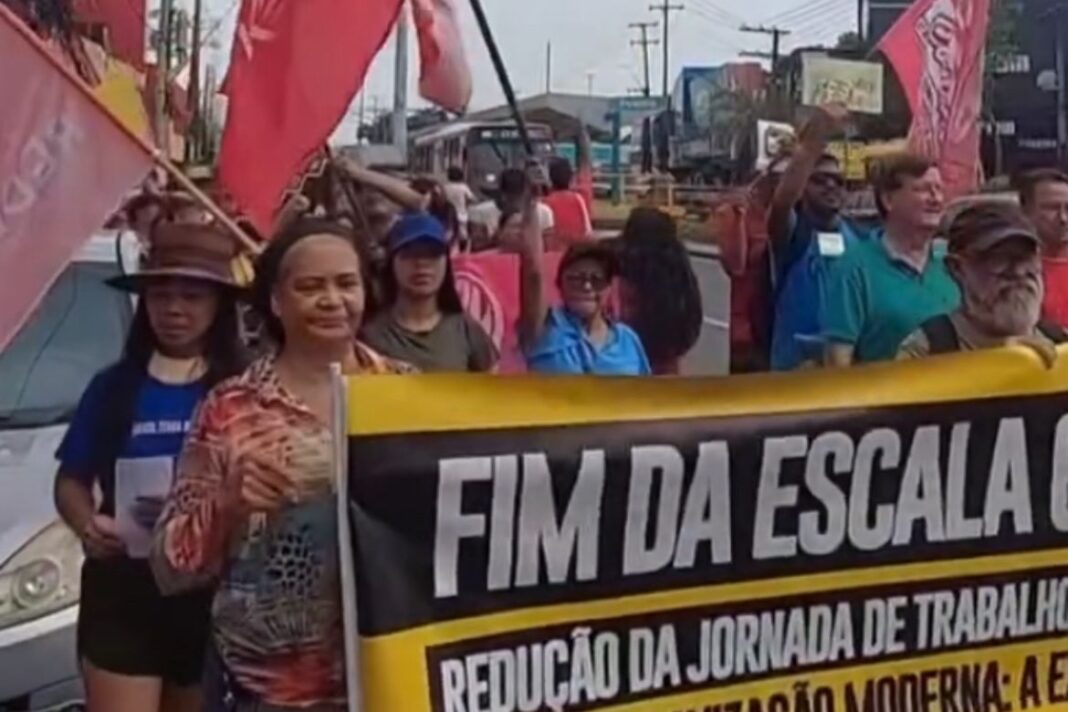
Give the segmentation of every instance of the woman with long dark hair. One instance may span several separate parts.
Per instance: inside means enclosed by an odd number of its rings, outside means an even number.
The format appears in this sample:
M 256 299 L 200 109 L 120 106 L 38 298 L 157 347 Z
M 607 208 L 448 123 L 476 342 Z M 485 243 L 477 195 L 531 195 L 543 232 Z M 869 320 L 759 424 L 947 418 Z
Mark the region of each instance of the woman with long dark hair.
M 121 361 L 96 376 L 86 390 L 57 455 L 60 462 L 55 488 L 56 507 L 64 520 L 82 538 L 87 558 L 83 568 L 77 642 L 90 712 L 200 712 L 199 686 L 208 632 L 210 593 L 198 592 L 166 599 L 156 586 L 147 559 L 152 528 L 171 483 L 175 462 L 195 407 L 212 386 L 243 369 L 235 304 L 237 290 L 229 266 L 235 250 L 231 237 L 205 224 L 159 224 L 151 231 L 149 251 L 142 271 L 110 281 L 114 287 L 136 292 L 140 298 Z
M 212 391 L 199 410 L 183 450 L 176 483 L 156 532 L 153 563 L 157 579 L 170 592 L 213 581 L 218 584 L 213 610 L 214 641 L 224 663 L 238 712 L 289 710 L 322 712 L 342 710 L 346 699 L 335 491 L 331 365 L 338 362 L 347 373 L 379 374 L 412 372 L 411 366 L 383 357 L 356 339 L 364 313 L 365 275 L 349 229 L 332 222 L 304 217 L 273 240 L 258 260 L 252 300 L 278 350 Z
M 388 241 L 388 259 L 382 278 L 384 309 L 363 328 L 362 336 L 366 342 L 386 355 L 408 362 L 424 371 L 486 372 L 493 369 L 498 359 L 496 347 L 479 323 L 465 313 L 456 287 L 450 259 L 448 239 L 440 222 L 432 216 L 422 213 L 411 213 L 402 217 L 391 230 Z
M 615 248 L 619 258 L 620 297 L 621 317 L 638 335 L 646 350 L 654 375 L 676 375 L 679 371 L 681 359 L 693 348 L 700 336 L 703 320 L 700 288 L 684 245 L 678 238 L 676 223 L 672 217 L 655 208 L 636 208 L 631 213 L 620 237 L 616 240 Z

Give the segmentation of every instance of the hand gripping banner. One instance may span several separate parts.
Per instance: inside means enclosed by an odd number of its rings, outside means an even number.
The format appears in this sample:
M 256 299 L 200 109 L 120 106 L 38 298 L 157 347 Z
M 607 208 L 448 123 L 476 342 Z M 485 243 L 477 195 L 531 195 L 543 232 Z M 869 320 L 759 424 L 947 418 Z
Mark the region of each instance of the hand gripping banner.
M 348 383 L 347 498 L 349 591 L 353 674 L 363 709 L 372 712 L 529 712 L 535 710 L 597 710 L 657 712 L 885 712 L 915 710 L 1064 710 L 1068 699 L 1068 363 L 1046 372 L 1028 352 L 1001 351 L 932 361 L 798 376 L 692 380 L 558 379 L 430 376 L 358 378 Z

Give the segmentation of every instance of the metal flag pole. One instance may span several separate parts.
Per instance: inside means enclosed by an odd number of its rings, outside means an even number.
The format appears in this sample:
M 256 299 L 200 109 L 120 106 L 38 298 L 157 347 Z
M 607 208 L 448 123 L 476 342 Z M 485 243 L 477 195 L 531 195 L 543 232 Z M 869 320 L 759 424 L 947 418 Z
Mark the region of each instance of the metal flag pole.
M 523 145 L 528 156 L 532 158 L 534 154 L 533 145 L 524 119 L 519 110 L 513 87 L 494 38 L 480 0 L 470 0 L 481 34 L 489 52 L 497 76 L 518 128 Z

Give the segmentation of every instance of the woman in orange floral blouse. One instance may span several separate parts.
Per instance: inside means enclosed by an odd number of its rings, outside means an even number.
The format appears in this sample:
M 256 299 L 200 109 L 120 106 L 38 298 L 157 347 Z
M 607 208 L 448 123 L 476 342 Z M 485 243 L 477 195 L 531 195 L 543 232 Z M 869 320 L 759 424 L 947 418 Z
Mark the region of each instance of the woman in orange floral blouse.
M 153 563 L 160 586 L 173 592 L 218 581 L 213 611 L 213 636 L 229 677 L 236 710 L 263 712 L 292 709 L 332 711 L 343 709 L 345 699 L 344 666 L 331 429 L 331 363 L 341 362 L 349 373 L 411 373 L 411 367 L 383 357 L 355 340 L 364 312 L 365 282 L 360 260 L 344 227 L 320 220 L 303 219 L 273 241 L 258 262 L 253 299 L 269 334 L 278 346 L 277 354 L 253 365 L 244 375 L 221 384 L 209 394 L 198 412 L 178 466 L 177 481 L 157 531 Z

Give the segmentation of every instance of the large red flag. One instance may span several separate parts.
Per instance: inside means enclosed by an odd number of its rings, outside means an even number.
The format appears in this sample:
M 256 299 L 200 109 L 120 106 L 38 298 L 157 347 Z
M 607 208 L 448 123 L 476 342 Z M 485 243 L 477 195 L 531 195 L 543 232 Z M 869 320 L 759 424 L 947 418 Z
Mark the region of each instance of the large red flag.
M 6 104 L 0 114 L 0 264 L 3 274 L 0 284 L 0 351 L 11 340 L 78 249 L 103 224 L 127 192 L 143 180 L 154 165 L 149 151 L 96 102 L 87 88 L 6 8 L 0 3 L 0 95 Z
M 243 0 L 225 90 L 230 100 L 218 166 L 220 183 L 263 235 L 269 236 L 285 189 L 324 144 L 339 123 L 362 84 L 370 63 L 388 36 L 403 0 Z
M 888 58 L 898 75 L 907 97 L 913 117 L 909 138 L 910 148 L 937 161 L 942 171 L 948 195 L 957 196 L 973 191 L 977 186 L 981 172 L 980 153 L 980 127 L 985 47 L 990 13 L 990 0 L 916 0 L 880 42 L 879 48 Z
M 85 23 L 101 25 L 106 28 L 108 49 L 118 58 L 141 71 L 145 70 L 146 10 L 146 0 L 75 0 L 73 7 L 76 18 Z
M 457 14 L 452 0 L 412 0 L 412 9 L 419 42 L 421 71 L 419 89 L 422 97 L 444 108 L 462 114 L 472 98 L 472 78 L 464 50 Z

